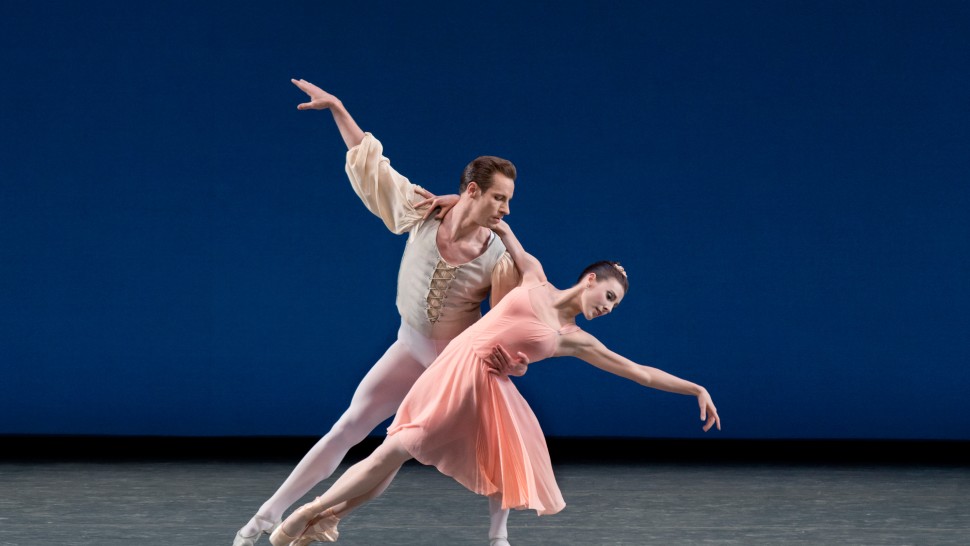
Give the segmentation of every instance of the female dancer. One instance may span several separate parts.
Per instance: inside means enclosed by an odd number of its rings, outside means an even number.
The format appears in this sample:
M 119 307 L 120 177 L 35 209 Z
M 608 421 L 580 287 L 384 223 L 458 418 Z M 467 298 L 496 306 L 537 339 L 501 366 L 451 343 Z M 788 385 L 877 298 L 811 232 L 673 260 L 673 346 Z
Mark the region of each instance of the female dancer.
M 335 541 L 332 531 L 342 515 L 381 493 L 402 465 L 411 458 L 436 467 L 475 493 L 501 499 L 502 508 L 533 509 L 540 515 L 558 513 L 565 505 L 554 477 L 543 433 L 531 409 L 507 376 L 494 373 L 487 360 L 510 360 L 495 348 L 499 342 L 511 351 L 524 353 L 530 362 L 558 356 L 575 356 L 601 369 L 652 388 L 697 397 L 704 432 L 716 425 L 720 430 L 720 419 L 707 389 L 652 367 L 639 365 L 605 347 L 597 338 L 579 329 L 574 320 L 580 313 L 587 321 L 610 313 L 620 302 L 629 288 L 626 273 L 617 262 L 598 262 L 586 268 L 575 285 L 561 290 L 548 283 L 540 262 L 525 252 L 504 221 L 495 228 L 522 274 L 522 282 L 481 319 L 455 338 L 417 381 L 400 406 L 383 443 L 370 456 L 348 469 L 323 495 L 297 509 L 270 535 L 273 546 L 300 546 L 316 541 Z

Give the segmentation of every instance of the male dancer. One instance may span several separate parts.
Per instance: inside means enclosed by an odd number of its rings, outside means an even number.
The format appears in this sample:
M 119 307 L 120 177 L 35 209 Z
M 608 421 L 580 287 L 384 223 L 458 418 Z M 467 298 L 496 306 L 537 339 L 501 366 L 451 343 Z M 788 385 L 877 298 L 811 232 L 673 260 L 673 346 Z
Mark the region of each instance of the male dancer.
M 452 339 L 481 317 L 481 303 L 491 292 L 490 305 L 494 304 L 518 283 L 518 273 L 500 238 L 491 231 L 508 214 L 516 175 L 514 164 L 498 157 L 482 156 L 469 163 L 462 175 L 457 202 L 443 198 L 438 199 L 392 169 L 379 140 L 361 130 L 339 99 L 305 80 L 292 80 L 311 100 L 297 106 L 301 110 L 329 109 L 348 149 L 346 171 L 354 189 L 369 210 L 382 219 L 392 233 L 409 233 L 398 276 L 397 306 L 402 319 L 397 339 L 361 381 L 346 412 L 303 458 L 272 497 L 263 504 L 250 521 L 238 531 L 232 546 L 251 546 L 278 524 L 285 510 L 333 472 L 350 449 L 365 438 L 376 426 L 393 415 L 415 381 Z M 507 546 L 507 514 L 498 498 L 490 498 L 490 546 Z M 528 362 L 523 353 L 515 360 L 505 352 L 502 361 L 517 363 L 502 372 L 521 376 Z M 443 212 L 432 218 L 434 206 L 443 203 Z

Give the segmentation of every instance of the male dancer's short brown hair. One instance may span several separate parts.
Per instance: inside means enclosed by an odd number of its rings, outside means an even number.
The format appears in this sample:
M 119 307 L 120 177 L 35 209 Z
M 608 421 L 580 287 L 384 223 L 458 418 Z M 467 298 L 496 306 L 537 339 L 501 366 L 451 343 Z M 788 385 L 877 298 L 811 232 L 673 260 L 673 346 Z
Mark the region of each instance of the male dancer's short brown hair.
M 493 181 L 493 176 L 497 171 L 514 181 L 516 177 L 516 169 L 511 161 L 501 158 L 493 156 L 480 156 L 468 164 L 465 168 L 462 174 L 459 189 L 459 194 L 464 192 L 468 184 L 473 181 L 480 187 L 483 193 L 489 189 Z

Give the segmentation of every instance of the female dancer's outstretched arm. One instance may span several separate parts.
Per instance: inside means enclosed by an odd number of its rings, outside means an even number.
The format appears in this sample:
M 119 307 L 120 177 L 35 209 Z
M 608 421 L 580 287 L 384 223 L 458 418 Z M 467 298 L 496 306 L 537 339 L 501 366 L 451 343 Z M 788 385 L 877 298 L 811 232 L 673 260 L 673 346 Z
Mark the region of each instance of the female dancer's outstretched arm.
M 696 396 L 700 409 L 700 419 L 705 422 L 703 429 L 706 433 L 713 426 L 721 430 L 720 419 L 711 397 L 705 388 L 656 368 L 637 364 L 609 349 L 594 336 L 584 331 L 578 331 L 563 337 L 555 356 L 571 356 L 579 358 L 603 370 L 636 382 L 644 386 L 673 393 Z

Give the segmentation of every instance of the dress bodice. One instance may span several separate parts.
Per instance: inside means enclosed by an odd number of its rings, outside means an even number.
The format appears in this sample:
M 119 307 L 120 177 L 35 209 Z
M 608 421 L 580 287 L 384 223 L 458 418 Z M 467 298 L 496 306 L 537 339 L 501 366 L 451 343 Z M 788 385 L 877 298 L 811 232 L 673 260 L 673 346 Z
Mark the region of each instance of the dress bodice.
M 554 356 L 558 343 L 559 336 L 578 330 L 578 326 L 571 324 L 557 329 L 541 320 L 535 311 L 530 294 L 531 290 L 538 288 L 542 284 L 534 284 L 528 287 L 520 286 L 515 288 L 479 321 L 466 331 L 469 337 L 468 341 L 478 356 L 484 358 L 488 356 L 495 345 L 500 343 L 513 357 L 519 352 L 525 353 L 531 363 Z

